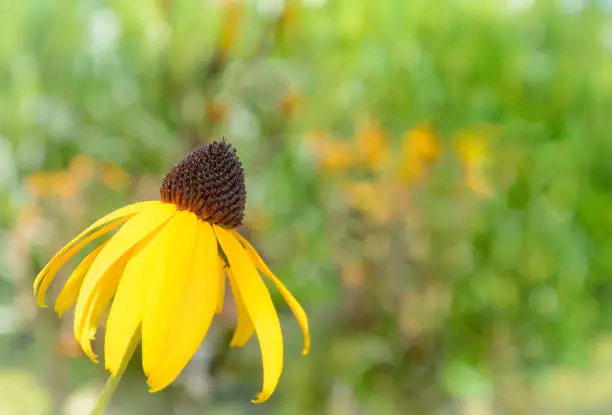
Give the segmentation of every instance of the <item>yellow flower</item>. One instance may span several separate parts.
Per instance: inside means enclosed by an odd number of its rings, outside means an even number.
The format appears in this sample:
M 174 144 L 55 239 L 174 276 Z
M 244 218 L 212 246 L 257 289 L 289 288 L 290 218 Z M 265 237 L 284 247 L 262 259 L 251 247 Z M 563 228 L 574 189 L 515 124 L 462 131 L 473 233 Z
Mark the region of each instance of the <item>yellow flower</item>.
M 113 231 L 118 230 L 86 256 L 69 278 L 56 300 L 55 309 L 60 317 L 75 303 L 74 334 L 86 355 L 96 362 L 91 343 L 104 310 L 110 303 L 104 347 L 105 367 L 114 376 L 120 375 L 137 342 L 141 343 L 143 366 L 151 392 L 162 390 L 177 377 L 190 360 L 203 340 L 215 314 L 222 310 L 226 277 L 229 282 L 238 310 L 238 323 L 230 346 L 241 347 L 256 333 L 260 344 L 263 366 L 263 389 L 252 402 L 259 403 L 266 401 L 276 388 L 283 368 L 283 342 L 280 323 L 269 292 L 258 271 L 272 281 L 295 314 L 304 336 L 303 355 L 309 352 L 310 340 L 307 317 L 303 309 L 284 285 L 269 269 L 255 250 L 235 229 L 243 220 L 246 196 L 243 170 L 234 148 L 223 140 L 199 147 L 169 171 L 161 186 L 161 201 L 149 201 L 132 204 L 110 213 L 93 224 L 60 250 L 38 275 L 34 283 L 39 305 L 44 307 L 44 296 L 60 267 L 88 244 Z
M 381 127 L 378 124 L 368 121 L 361 124 L 355 137 L 355 141 L 360 158 L 365 165 L 374 171 L 380 170 L 388 160 L 389 156 L 389 143 Z
M 343 193 L 348 205 L 365 215 L 369 219 L 376 223 L 383 223 L 389 221 L 396 212 L 396 207 L 397 203 L 400 199 L 397 191 L 390 186 L 389 183 L 380 180 L 372 181 L 354 181 L 350 180 L 343 183 Z
M 439 156 L 440 152 L 440 146 L 433 130 L 427 126 L 422 126 L 407 132 L 403 137 L 400 158 L 401 162 L 399 175 L 402 180 L 411 183 L 420 179 L 424 174 L 428 166 L 432 164 Z
M 310 144 L 323 171 L 330 173 L 343 172 L 349 170 L 352 166 L 354 162 L 354 149 L 346 143 L 338 142 L 330 138 L 329 134 L 324 131 L 317 131 L 310 136 Z
M 479 195 L 487 196 L 492 194 L 493 190 L 485 175 L 485 168 L 489 158 L 490 151 L 486 141 L 488 137 L 484 131 L 482 133 L 465 130 L 459 133 L 456 139 L 455 146 L 457 152 L 464 165 L 464 182 L 467 187 Z
M 112 190 L 118 191 L 126 188 L 129 184 L 130 178 L 128 174 L 119 166 L 115 164 L 111 163 L 103 163 L 100 167 L 100 179 L 106 186 Z
M 242 3 L 236 0 L 225 0 L 223 4 L 225 8 L 223 22 L 219 39 L 219 44 L 221 52 L 226 55 L 230 52 L 235 45 L 238 36 L 238 32 L 242 25 L 244 12 Z
M 30 194 L 36 197 L 59 197 L 70 198 L 76 196 L 80 190 L 81 182 L 80 178 L 67 171 L 59 170 L 61 171 L 41 172 L 30 173 L 25 179 L 25 184 Z

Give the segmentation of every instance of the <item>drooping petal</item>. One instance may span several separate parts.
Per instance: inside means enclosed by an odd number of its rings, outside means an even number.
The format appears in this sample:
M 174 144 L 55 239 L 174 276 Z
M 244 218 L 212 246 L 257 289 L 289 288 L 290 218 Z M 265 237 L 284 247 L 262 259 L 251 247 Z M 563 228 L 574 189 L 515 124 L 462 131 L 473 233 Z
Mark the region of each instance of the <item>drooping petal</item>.
M 198 221 L 197 226 L 197 235 L 189 269 L 183 285 L 179 301 L 171 314 L 172 318 L 164 339 L 163 348 L 163 357 L 159 364 L 154 365 L 147 380 L 153 392 L 163 389 L 177 377 L 194 355 L 205 336 L 215 313 L 219 289 L 221 281 L 218 277 L 217 259 L 218 255 L 217 242 L 210 224 L 206 222 Z
M 144 304 L 150 293 L 151 283 L 150 278 L 154 275 L 159 264 L 159 258 L 163 257 L 166 245 L 159 242 L 159 234 L 153 236 L 152 240 L 130 258 L 126 266 L 110 310 L 106 328 L 105 343 L 105 367 L 114 375 L 119 369 L 131 343 L 134 334 L 141 324 Z
M 263 403 L 270 397 L 277 385 L 283 368 L 283 344 L 280 323 L 269 292 L 265 284 L 259 275 L 251 260 L 238 240 L 232 233 L 218 226 L 214 226 L 217 238 L 228 260 L 236 279 L 237 286 L 246 309 L 254 326 L 260 344 L 263 367 L 263 388 L 253 403 Z
M 151 276 L 151 291 L 144 305 L 142 321 L 142 343 L 143 365 L 144 372 L 148 377 L 157 372 L 165 353 L 164 347 L 167 332 L 181 299 L 183 287 L 188 276 L 198 228 L 198 220 L 196 215 L 187 211 L 179 211 L 165 227 L 163 235 L 159 234 L 157 238 L 164 238 L 165 252 L 162 261 L 156 263 L 157 270 Z M 212 264 L 216 266 L 216 261 Z
M 78 339 L 83 329 L 86 307 L 93 299 L 94 289 L 103 281 L 109 270 L 115 263 L 142 241 L 147 242 L 148 237 L 168 221 L 176 212 L 176 206 L 169 204 L 160 204 L 154 208 L 143 211 L 127 221 L 123 227 L 110 239 L 107 245 L 103 248 L 95 259 L 85 277 L 76 302 L 74 326 L 75 337 Z
M 225 292 L 226 284 L 225 280 L 224 263 L 222 259 L 218 257 L 218 261 L 217 274 L 219 279 L 219 283 L 218 298 L 217 303 L 216 314 L 220 314 L 223 310 L 224 303 L 225 299 Z
M 159 205 L 162 202 L 156 201 L 147 201 L 129 205 L 119 209 L 105 216 L 94 223 L 58 251 L 37 276 L 33 284 L 34 294 L 40 290 L 45 292 L 60 267 L 88 243 L 118 227 L 134 215 L 145 210 Z M 44 307 L 44 292 L 41 298 L 39 294 L 39 305 Z
M 47 272 L 38 287 L 37 298 L 38 305 L 41 307 L 46 307 L 44 300 L 49 287 L 61 267 L 79 251 L 86 245 L 94 240 L 116 228 L 126 222 L 130 218 L 122 218 L 106 225 L 82 239 L 78 243 L 73 246 L 62 256 L 47 265 L 51 265 L 47 270 Z
M 78 340 L 84 352 L 94 363 L 98 363 L 97 357 L 93 352 L 91 342 L 95 338 L 100 318 L 116 291 L 120 279 L 124 270 L 128 258 L 121 258 L 112 265 L 105 275 L 101 282 L 94 287 L 93 294 L 90 301 L 86 304 L 84 312 L 84 318 L 81 327 L 81 331 Z
M 88 255 L 78 266 L 68 279 L 58 296 L 55 305 L 55 310 L 59 317 L 61 318 L 66 311 L 75 303 L 84 278 L 94 260 L 106 244 L 109 241 L 105 241 Z
M 229 267 L 227 271 L 230 286 L 236 306 L 237 312 L 237 324 L 236 329 L 230 344 L 231 347 L 242 347 L 249 341 L 253 334 L 255 329 L 244 304 L 233 273 Z
M 299 303 L 291 293 L 285 286 L 271 271 L 257 252 L 247 240 L 236 231 L 231 231 L 234 235 L 244 246 L 249 256 L 257 268 L 267 277 L 273 282 L 291 309 L 297 320 L 304 337 L 304 345 L 302 350 L 302 354 L 305 355 L 309 353 L 311 342 L 307 315 Z

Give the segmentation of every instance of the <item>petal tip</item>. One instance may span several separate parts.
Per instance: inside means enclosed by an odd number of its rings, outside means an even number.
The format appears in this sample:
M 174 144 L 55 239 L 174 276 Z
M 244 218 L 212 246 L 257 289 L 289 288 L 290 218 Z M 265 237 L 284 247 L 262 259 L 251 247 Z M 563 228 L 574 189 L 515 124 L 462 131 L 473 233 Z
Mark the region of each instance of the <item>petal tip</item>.
M 268 400 L 271 395 L 272 394 L 266 393 L 265 395 L 262 391 L 262 393 L 259 393 L 250 401 L 254 404 L 260 404 L 264 403 Z
M 150 393 L 154 393 L 158 392 L 163 389 L 164 389 L 164 386 L 156 385 L 158 386 L 153 385 L 151 381 L 147 381 L 149 388 L 148 392 Z
M 301 353 L 302 353 L 303 356 L 305 356 L 309 354 L 311 347 L 310 335 L 309 335 L 308 331 L 307 331 L 305 336 L 303 348 Z
M 117 374 L 120 365 L 115 362 L 111 359 L 109 359 L 109 357 L 105 352 L 105 370 L 109 371 L 110 376 L 115 377 Z
M 86 344 L 81 343 L 81 347 L 84 353 L 94 364 L 99 364 L 98 357 L 93 351 L 90 343 L 84 343 Z
M 84 350 L 84 352 L 89 359 L 95 364 L 97 364 L 99 363 L 98 356 L 91 351 L 89 350 Z
M 150 375 L 151 374 L 146 374 L 147 380 L 147 384 L 149 387 L 148 393 L 155 393 L 160 391 L 164 389 L 168 386 L 168 383 L 166 383 L 160 382 L 160 379 Z

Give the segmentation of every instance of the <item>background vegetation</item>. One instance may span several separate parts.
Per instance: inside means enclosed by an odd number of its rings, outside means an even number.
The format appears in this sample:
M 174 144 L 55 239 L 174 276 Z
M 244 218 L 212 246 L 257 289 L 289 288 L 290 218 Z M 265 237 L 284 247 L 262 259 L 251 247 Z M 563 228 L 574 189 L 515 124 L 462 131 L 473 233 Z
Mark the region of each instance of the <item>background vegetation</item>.
M 299 329 L 280 300 L 286 343 L 286 368 L 277 393 L 264 407 L 249 404 L 260 383 L 260 358 L 256 341 L 237 351 L 227 349 L 235 315 L 229 306 L 184 374 L 168 390 L 149 396 L 137 357 L 122 382 L 109 414 L 451 414 L 610 413 L 612 409 L 612 343 L 607 335 L 612 327 L 612 116 L 612 24 L 607 3 L 591 1 L 413 0 L 409 1 L 325 0 L 230 1 L 124 0 L 26 0 L 0 3 L 0 392 L 0 414 L 83 414 L 95 399 L 106 373 L 81 355 L 71 333 L 69 317 L 59 322 L 50 309 L 37 310 L 30 292 L 34 275 L 60 246 L 95 218 L 131 201 L 158 198 L 158 185 L 166 170 L 193 146 L 223 136 L 236 146 L 247 170 L 248 210 L 244 231 L 310 313 L 314 349 L 308 358 L 301 357 Z

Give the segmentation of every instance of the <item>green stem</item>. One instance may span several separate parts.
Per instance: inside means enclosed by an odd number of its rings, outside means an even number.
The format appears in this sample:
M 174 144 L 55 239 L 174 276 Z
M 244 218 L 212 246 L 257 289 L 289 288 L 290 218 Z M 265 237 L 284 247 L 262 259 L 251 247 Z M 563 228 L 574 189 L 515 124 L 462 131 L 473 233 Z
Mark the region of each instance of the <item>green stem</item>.
M 111 399 L 119 382 L 123 375 L 140 340 L 140 332 L 137 330 L 129 345 L 125 356 L 120 366 L 115 375 L 109 375 L 94 408 L 93 409 L 90 415 L 103 415 L 103 414 Z

